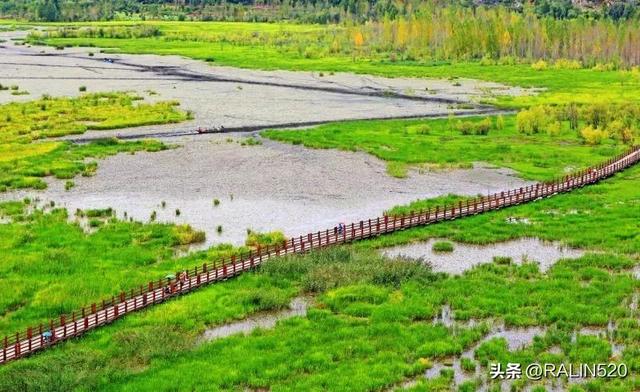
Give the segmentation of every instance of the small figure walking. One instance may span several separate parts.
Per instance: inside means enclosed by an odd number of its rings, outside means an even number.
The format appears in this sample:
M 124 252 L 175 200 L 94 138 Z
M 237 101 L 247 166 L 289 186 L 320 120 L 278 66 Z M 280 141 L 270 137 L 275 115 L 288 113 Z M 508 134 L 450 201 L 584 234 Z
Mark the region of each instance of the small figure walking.
M 180 288 L 182 289 L 183 286 L 187 283 L 188 279 L 188 275 L 186 271 L 182 271 L 179 275 L 179 280 Z
M 52 336 L 53 336 L 51 331 L 48 330 L 42 333 L 43 340 L 45 344 L 50 344 L 52 340 Z

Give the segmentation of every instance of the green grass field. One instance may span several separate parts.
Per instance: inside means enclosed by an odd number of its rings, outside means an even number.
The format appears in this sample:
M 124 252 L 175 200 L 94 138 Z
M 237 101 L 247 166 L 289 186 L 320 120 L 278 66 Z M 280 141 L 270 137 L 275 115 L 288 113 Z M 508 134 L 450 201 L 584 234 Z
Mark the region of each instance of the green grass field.
M 148 104 L 138 102 L 143 98 L 127 93 L 98 93 L 84 95 L 78 98 L 57 98 L 43 97 L 38 100 L 22 103 L 11 103 L 0 105 L 0 191 L 18 188 L 46 188 L 43 177 L 52 176 L 61 179 L 70 179 L 79 174 L 92 175 L 96 169 L 96 162 L 88 162 L 87 158 L 100 158 L 122 152 L 149 151 L 156 151 L 167 148 L 162 143 L 150 140 L 126 143 L 110 140 L 78 145 L 63 141 L 52 141 L 51 138 L 75 134 L 81 134 L 89 130 L 103 130 L 145 125 L 173 123 L 188 119 L 188 114 L 177 110 L 175 102 L 163 102 Z
M 476 361 L 488 375 L 488 362 L 546 362 L 623 361 L 633 375 L 624 380 L 594 381 L 576 386 L 574 390 L 631 391 L 640 385 L 637 376 L 640 366 L 640 339 L 637 315 L 628 305 L 633 293 L 640 291 L 640 282 L 632 277 L 629 270 L 637 263 L 638 245 L 639 187 L 640 169 L 633 168 L 600 184 L 527 205 L 404 232 L 357 245 L 267 263 L 261 270 L 208 288 L 126 318 L 77 340 L 0 368 L 0 388 L 36 390 L 232 390 L 243 389 L 300 390 L 331 389 L 365 390 L 387 388 L 418 374 L 436 362 L 446 362 L 481 339 L 497 321 L 510 326 L 543 326 L 548 329 L 529 347 L 509 352 L 503 339 L 497 338 L 483 342 L 476 352 Z M 425 267 L 403 261 L 391 262 L 376 254 L 373 248 L 434 236 L 484 243 L 525 236 L 558 240 L 593 251 L 579 259 L 561 261 L 544 274 L 534 265 L 484 264 L 456 277 L 432 273 Z M 247 337 L 230 337 L 208 343 L 198 341 L 206 328 L 259 311 L 281 309 L 299 292 L 315 297 L 315 304 L 307 316 L 281 321 L 275 329 L 255 332 Z M 573 341 L 572 332 L 584 326 L 605 327 L 612 319 L 618 331 L 610 337 L 579 336 Z M 445 303 L 450 305 L 459 325 L 451 329 L 431 321 Z M 418 384 L 415 390 L 431 390 L 437 383 L 443 391 L 452 388 L 451 374 L 447 371 L 439 378 Z M 506 224 L 507 216 L 527 217 L 531 225 Z M 620 357 L 611 357 L 611 343 L 625 345 Z M 465 326 L 464 320 L 480 321 L 475 327 Z M 48 370 L 63 362 L 65 366 L 54 373 Z M 559 347 L 552 355 L 548 350 Z
M 0 390 L 86 391 L 229 390 L 385 390 L 418 375 L 436 363 L 449 363 L 464 350 L 481 342 L 471 366 L 478 365 L 486 379 L 489 363 L 534 363 L 624 362 L 632 375 L 624 380 L 599 380 L 573 386 L 574 391 L 632 391 L 640 389 L 640 326 L 638 310 L 629 305 L 640 292 L 640 281 L 631 274 L 640 261 L 640 167 L 635 167 L 599 184 L 521 206 L 398 233 L 339 248 L 271 261 L 257 270 L 151 308 L 39 354 L 0 367 Z M 390 61 L 388 52 L 369 57 L 313 49 L 325 46 L 341 32 L 341 27 L 281 24 L 146 22 L 128 23 L 53 24 L 48 27 L 74 29 L 88 25 L 103 37 L 31 37 L 30 42 L 59 46 L 76 45 L 101 47 L 110 52 L 180 55 L 221 65 L 263 69 L 285 69 L 312 72 L 350 72 L 397 77 L 471 78 L 545 90 L 536 96 L 483 98 L 504 107 L 593 102 L 640 103 L 639 71 L 599 71 L 592 69 L 547 69 L 535 72 L 529 64 L 485 65 L 478 62 L 446 62 Z M 119 221 L 107 211 L 68 212 L 51 206 L 35 210 L 31 201 L 0 203 L 0 337 L 174 272 L 239 250 L 225 245 L 179 258 L 175 250 L 202 240 L 203 235 L 187 226 Z M 514 116 L 506 116 L 504 127 L 493 127 L 487 135 L 464 135 L 455 129 L 455 120 L 354 121 L 328 124 L 301 131 L 268 130 L 263 136 L 309 147 L 364 151 L 387 161 L 389 175 L 403 178 L 411 167 L 427 170 L 469 166 L 478 160 L 513 169 L 526 179 L 546 180 L 604 160 L 627 147 L 611 139 L 590 147 L 563 121 L 559 132 L 519 134 Z M 0 186 L 4 189 L 44 186 L 43 177 L 51 175 L 64 179 L 93 174 L 97 164 L 84 161 L 120 152 L 167 148 L 159 142 L 122 143 L 112 140 L 82 145 L 46 140 L 50 137 L 102 129 L 181 121 L 188 117 L 171 103 L 140 105 L 132 95 L 99 95 L 0 106 Z M 587 255 L 575 260 L 561 260 L 544 274 L 534 262 L 518 265 L 496 259 L 456 277 L 434 272 L 422 264 L 381 257 L 377 249 L 432 238 L 479 244 L 534 237 L 584 249 Z M 206 329 L 257 314 L 285 309 L 291 299 L 301 294 L 314 299 L 307 315 L 279 322 L 275 328 L 209 342 L 200 339 Z M 546 329 L 529 347 L 509 351 L 504 338 L 482 339 L 500 323 L 510 328 L 538 326 Z M 418 381 L 411 391 L 475 390 L 476 380 L 454 387 L 450 368 L 434 379 Z M 391 208 L 392 214 L 460 200 L 460 196 L 450 195 Z M 611 321 L 617 331 L 609 336 L 572 336 L 584 326 L 605 329 Z M 448 304 L 457 322 L 452 328 L 432 321 Z M 274 241 L 282 237 L 279 233 L 255 234 L 247 241 Z M 613 343 L 622 347 L 621 355 L 613 355 Z M 513 390 L 522 390 L 524 381 L 516 381 Z
M 427 120 L 409 120 L 355 121 L 331 123 L 303 130 L 270 130 L 262 132 L 263 136 L 276 140 L 316 148 L 334 148 L 352 151 L 364 151 L 390 163 L 402 163 L 426 168 L 469 167 L 475 162 L 486 162 L 496 166 L 511 168 L 527 179 L 548 180 L 597 163 L 624 150 L 625 146 L 612 141 L 596 146 L 585 145 L 575 131 L 570 130 L 568 124 L 564 124 L 561 132 L 556 135 L 541 134 L 525 135 L 518 132 L 514 116 L 506 116 L 504 130 L 493 129 L 486 135 L 463 135 L 455 129 L 456 120 L 445 119 Z M 463 120 L 478 122 L 483 118 L 477 117 Z
M 53 390 L 87 389 L 116 390 L 169 390 L 176 386 L 208 390 L 269 387 L 276 389 L 312 389 L 330 385 L 353 390 L 365 390 L 390 385 L 417 374 L 432 363 L 455 355 L 487 333 L 487 325 L 453 330 L 428 323 L 443 303 L 451 304 L 457 319 L 503 320 L 509 325 L 547 325 L 552 329 L 530 348 L 509 352 L 500 338 L 487 341 L 477 350 L 479 363 L 548 360 L 547 349 L 560 345 L 562 352 L 551 357 L 553 361 L 576 361 L 582 358 L 609 359 L 611 341 L 588 336 L 572 343 L 570 331 L 582 325 L 605 325 L 611 318 L 619 324 L 616 343 L 626 345 L 622 360 L 637 371 L 639 363 L 637 324 L 625 304 L 640 287 L 627 272 L 637 262 L 628 257 L 638 253 L 637 207 L 640 197 L 636 186 L 640 171 L 636 168 L 596 186 L 520 207 L 422 229 L 415 229 L 360 245 L 352 250 L 343 249 L 270 263 L 258 274 L 249 274 L 127 318 L 81 339 L 0 369 L 2 389 Z M 26 239 L 28 245 L 3 244 L 3 253 L 17 257 L 8 265 L 10 289 L 3 290 L 3 298 L 32 297 L 24 291 L 14 289 L 27 279 L 17 279 L 18 273 L 36 273 L 37 279 L 29 279 L 30 285 L 40 285 L 33 302 L 4 316 L 2 324 L 15 326 L 13 316 L 20 316 L 20 321 L 42 315 L 43 308 L 57 312 L 68 308 L 52 303 L 61 300 L 73 307 L 72 293 L 57 296 L 67 290 L 84 293 L 81 298 L 145 278 L 151 270 L 159 274 L 196 263 L 197 257 L 179 260 L 164 259 L 176 243 L 170 226 L 109 223 L 89 238 L 68 224 L 61 210 L 46 218 L 40 214 L 25 215 L 20 202 L 3 206 L 4 213 L 22 224 L 3 225 L 3 230 L 21 229 L 20 237 L 12 233 L 0 237 Z M 600 251 L 576 261 L 561 262 L 544 276 L 533 266 L 484 265 L 456 279 L 432 274 L 422 267 L 383 260 L 369 248 L 434 236 L 448 236 L 453 239 L 486 242 L 521 236 L 541 236 Z M 306 318 L 284 321 L 275 330 L 256 333 L 247 338 L 234 337 L 207 344 L 196 343 L 204 328 L 259 311 L 280 309 L 298 292 L 315 294 L 317 305 Z M 634 380 L 629 378 L 623 385 L 594 383 L 597 390 L 634 390 Z M 506 216 L 528 217 L 534 224 L 518 226 L 506 223 Z M 437 383 L 447 390 L 452 386 L 448 374 L 417 387 Z M 46 371 L 61 361 L 69 365 L 56 372 Z M 65 250 L 52 246 L 71 242 L 77 246 Z

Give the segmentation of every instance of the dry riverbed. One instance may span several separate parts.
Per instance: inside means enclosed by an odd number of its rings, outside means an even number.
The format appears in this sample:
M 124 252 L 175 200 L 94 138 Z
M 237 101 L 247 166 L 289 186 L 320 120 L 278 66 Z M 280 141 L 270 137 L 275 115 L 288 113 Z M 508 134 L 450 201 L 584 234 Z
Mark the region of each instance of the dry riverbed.
M 265 140 L 260 145 L 242 146 L 243 136 L 203 135 L 167 140 L 179 144 L 177 148 L 159 152 L 112 156 L 100 162 L 97 174 L 92 177 L 76 177 L 74 188 L 66 192 L 63 181 L 51 180 L 48 190 L 12 192 L 0 196 L 4 198 L 38 197 L 44 204 L 51 201 L 72 211 L 83 209 L 114 208 L 119 216 L 147 222 L 154 210 L 158 221 L 187 223 L 207 233 L 207 245 L 223 242 L 244 243 L 248 229 L 260 231 L 282 230 L 288 237 L 333 227 L 338 223 L 376 217 L 392 206 L 447 194 L 475 195 L 523 186 L 527 184 L 507 169 L 490 168 L 480 165 L 472 169 L 450 170 L 426 172 L 411 171 L 408 178 L 399 179 L 388 176 L 384 162 L 367 154 L 332 150 L 317 150 Z M 217 229 L 220 224 L 223 228 L 220 234 Z
M 176 56 L 101 54 L 98 48 L 67 48 L 60 50 L 50 47 L 32 47 L 15 45 L 14 39 L 26 36 L 26 32 L 0 32 L 0 38 L 7 41 L 0 45 L 0 84 L 16 85 L 29 95 L 13 95 L 8 91 L 0 92 L 0 103 L 30 100 L 45 94 L 53 96 L 76 96 L 80 94 L 79 88 L 84 85 L 88 92 L 119 91 L 133 91 L 144 96 L 149 100 L 178 100 L 183 108 L 194 113 L 195 119 L 185 124 L 146 127 L 110 132 L 92 132 L 85 136 L 146 134 L 152 132 L 174 132 L 178 129 L 194 129 L 198 127 L 236 127 L 263 126 L 354 119 L 446 115 L 452 111 L 463 112 L 468 111 L 467 107 L 462 108 L 452 102 L 468 103 L 488 94 L 523 94 L 531 91 L 488 82 L 470 80 L 452 81 L 435 79 L 387 78 L 350 74 L 320 75 L 313 72 L 263 71 L 214 66 L 206 63 Z
M 119 216 L 147 222 L 155 210 L 158 221 L 188 223 L 207 233 L 207 245 L 223 242 L 243 243 L 248 229 L 261 231 L 280 230 L 291 236 L 333 227 L 339 222 L 348 222 L 378 216 L 386 209 L 418 199 L 449 194 L 476 195 L 527 185 L 508 170 L 488 168 L 478 164 L 474 169 L 420 173 L 411 170 L 407 179 L 397 179 L 387 176 L 384 162 L 363 153 L 307 149 L 264 140 L 262 145 L 242 146 L 242 135 L 204 135 L 166 138 L 166 142 L 176 144 L 178 148 L 160 152 L 116 156 L 100 161 L 96 177 L 74 179 L 75 187 L 65 192 L 64 182 L 51 179 L 48 190 L 15 192 L 0 195 L 0 199 L 31 197 L 71 209 L 115 208 Z M 94 131 L 78 137 L 86 138 L 156 134 L 168 136 L 198 127 L 250 127 L 365 118 L 446 115 L 453 111 L 468 112 L 452 102 L 470 103 L 489 92 L 497 94 L 523 94 L 524 90 L 481 81 L 389 78 L 350 74 L 320 75 L 312 72 L 262 71 L 220 67 L 175 56 L 101 54 L 97 48 L 73 48 L 31 47 L 15 44 L 14 39 L 24 37 L 26 32 L 0 32 L 5 42 L 0 45 L 0 84 L 17 86 L 30 95 L 11 95 L 10 91 L 0 91 L 0 103 L 35 99 L 44 94 L 55 96 L 78 96 L 82 85 L 90 92 L 130 90 L 144 96 L 146 101 L 177 100 L 183 109 L 193 112 L 195 119 L 185 123 L 107 131 Z

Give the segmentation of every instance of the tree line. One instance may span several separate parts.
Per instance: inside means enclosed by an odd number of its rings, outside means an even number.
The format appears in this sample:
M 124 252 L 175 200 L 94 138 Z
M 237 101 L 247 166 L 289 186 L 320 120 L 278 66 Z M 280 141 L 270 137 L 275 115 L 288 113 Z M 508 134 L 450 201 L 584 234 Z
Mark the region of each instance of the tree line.
M 352 20 L 362 22 L 411 16 L 425 7 L 458 7 L 474 10 L 487 7 L 502 7 L 518 13 L 530 12 L 539 17 L 559 19 L 587 18 L 592 19 L 628 20 L 640 17 L 640 0 L 535 0 L 524 2 L 520 0 L 359 0 L 90 0 L 86 1 L 64 0 L 3 0 L 0 5 L 0 16 L 38 21 L 82 21 L 136 19 L 259 21 L 270 21 L 291 20 L 310 23 L 336 23 Z

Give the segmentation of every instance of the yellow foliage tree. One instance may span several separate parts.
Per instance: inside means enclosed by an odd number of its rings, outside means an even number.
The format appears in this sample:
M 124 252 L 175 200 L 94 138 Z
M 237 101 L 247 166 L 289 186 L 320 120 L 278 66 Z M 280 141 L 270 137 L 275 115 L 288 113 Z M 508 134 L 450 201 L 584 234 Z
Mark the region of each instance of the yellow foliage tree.
M 363 32 L 357 31 L 354 35 L 353 42 L 354 40 L 354 45 L 359 48 L 364 44 L 364 37 L 362 33 Z

